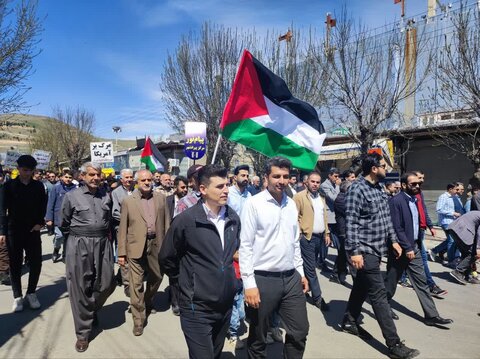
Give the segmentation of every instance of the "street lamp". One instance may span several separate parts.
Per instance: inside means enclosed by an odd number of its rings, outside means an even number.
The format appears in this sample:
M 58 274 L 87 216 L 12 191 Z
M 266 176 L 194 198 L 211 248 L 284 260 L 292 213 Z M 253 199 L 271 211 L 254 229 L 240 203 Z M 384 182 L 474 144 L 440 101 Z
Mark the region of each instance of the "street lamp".
M 115 144 L 116 152 L 118 152 L 118 133 L 121 132 L 121 127 L 119 126 L 113 126 L 112 129 L 114 133 L 115 131 Z

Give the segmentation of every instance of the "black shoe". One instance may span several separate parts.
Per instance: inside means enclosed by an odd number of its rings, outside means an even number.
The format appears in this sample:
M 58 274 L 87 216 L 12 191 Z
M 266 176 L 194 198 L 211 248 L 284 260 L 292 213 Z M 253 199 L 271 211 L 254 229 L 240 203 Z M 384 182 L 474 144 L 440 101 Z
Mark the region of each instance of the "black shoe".
M 409 348 L 402 342 L 400 342 L 395 345 L 390 347 L 389 348 L 389 357 L 393 359 L 408 359 L 413 358 L 419 355 L 420 353 L 418 350 Z
M 424 324 L 428 326 L 442 325 L 446 325 L 454 323 L 452 322 L 454 321 L 450 319 L 446 319 L 439 316 L 431 318 L 425 318 L 424 320 Z
M 149 306 L 151 305 L 147 306 L 146 307 L 146 311 L 147 315 L 154 314 L 158 313 L 157 312 L 153 305 Z
M 323 298 L 320 298 L 322 299 L 316 301 L 314 305 L 322 311 L 325 312 L 330 310 L 330 309 L 329 305 L 325 302 Z
M 87 340 L 84 340 L 78 339 L 75 345 L 75 348 L 77 352 L 85 352 L 88 348 L 89 344 Z
M 52 259 L 53 263 L 59 262 L 58 261 L 60 258 L 59 248 L 54 248 L 53 254 L 52 255 Z
M 341 326 L 341 327 L 343 331 L 359 337 L 362 339 L 366 340 L 370 340 L 374 337 L 359 325 L 353 321 L 346 319 L 345 318 Z
M 180 310 L 178 306 L 172 306 L 172 311 L 175 316 L 180 316 Z
M 390 313 L 392 318 L 392 319 L 397 320 L 399 320 L 399 316 L 391 309 Z
M 334 283 L 341 284 L 341 282 L 339 278 L 336 274 L 332 274 L 329 279 L 330 282 Z

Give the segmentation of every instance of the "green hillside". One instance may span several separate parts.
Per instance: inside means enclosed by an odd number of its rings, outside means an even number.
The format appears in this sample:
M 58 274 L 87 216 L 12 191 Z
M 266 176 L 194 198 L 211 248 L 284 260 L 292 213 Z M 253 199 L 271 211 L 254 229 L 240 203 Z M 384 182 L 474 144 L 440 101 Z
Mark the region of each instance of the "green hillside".
M 4 115 L 0 115 L 0 152 L 5 152 L 8 150 L 13 149 L 17 151 L 26 153 L 30 151 L 30 140 L 40 128 L 49 126 L 53 122 L 58 120 L 45 116 L 14 114 L 6 114 Z M 118 146 L 119 150 L 127 149 L 135 146 L 135 140 L 118 140 Z M 115 142 L 115 140 L 98 138 L 98 141 L 110 141 Z

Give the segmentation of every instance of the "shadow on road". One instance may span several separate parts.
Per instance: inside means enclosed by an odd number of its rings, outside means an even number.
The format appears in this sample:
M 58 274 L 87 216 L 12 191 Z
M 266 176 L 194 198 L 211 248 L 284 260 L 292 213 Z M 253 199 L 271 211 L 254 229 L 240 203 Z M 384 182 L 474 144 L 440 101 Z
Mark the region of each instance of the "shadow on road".
M 36 292 L 38 298 L 43 307 L 37 310 L 32 310 L 26 305 L 24 305 L 24 311 L 17 313 L 0 314 L 0 321 L 2 328 L 0 332 L 0 348 L 12 337 L 20 334 L 22 337 L 22 331 L 25 326 L 38 317 L 41 316 L 44 311 L 54 305 L 57 300 L 65 293 L 67 292 L 65 277 L 61 277 L 52 284 L 44 287 L 39 287 Z

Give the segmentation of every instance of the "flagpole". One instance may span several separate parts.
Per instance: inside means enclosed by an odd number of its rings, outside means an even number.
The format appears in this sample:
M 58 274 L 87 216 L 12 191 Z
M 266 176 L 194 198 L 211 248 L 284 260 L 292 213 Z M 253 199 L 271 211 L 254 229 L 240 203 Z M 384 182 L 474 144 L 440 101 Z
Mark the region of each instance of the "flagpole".
M 223 135 L 219 134 L 215 148 L 212 160 L 212 163 L 210 164 L 214 164 L 215 162 L 216 157 L 218 149 L 222 136 Z

